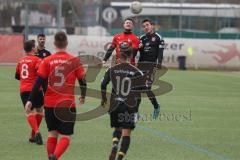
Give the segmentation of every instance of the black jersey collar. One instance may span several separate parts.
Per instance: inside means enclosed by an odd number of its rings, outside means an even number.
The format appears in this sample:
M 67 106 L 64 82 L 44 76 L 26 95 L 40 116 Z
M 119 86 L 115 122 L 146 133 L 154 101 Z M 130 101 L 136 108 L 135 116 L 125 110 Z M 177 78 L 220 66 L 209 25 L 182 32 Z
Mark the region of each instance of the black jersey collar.
M 146 33 L 146 36 L 151 36 L 155 34 L 155 31 L 151 32 L 153 33 Z
M 131 34 L 133 32 L 130 30 L 124 30 L 124 34 Z
M 40 51 L 45 50 L 45 47 L 41 49 L 38 47 L 37 46 L 37 51 Z

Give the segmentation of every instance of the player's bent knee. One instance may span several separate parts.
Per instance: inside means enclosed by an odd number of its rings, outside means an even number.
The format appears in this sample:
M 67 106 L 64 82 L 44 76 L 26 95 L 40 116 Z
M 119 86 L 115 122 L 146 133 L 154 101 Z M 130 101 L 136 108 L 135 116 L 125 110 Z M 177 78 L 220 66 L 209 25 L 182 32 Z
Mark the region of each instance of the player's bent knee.
M 53 130 L 54 131 L 50 131 L 48 135 L 48 137 L 52 137 L 57 138 L 59 134 L 57 131 Z
M 114 128 L 114 130 L 119 131 L 121 132 L 122 130 L 122 128 Z
M 43 114 L 43 107 L 39 108 L 36 108 L 37 115 L 38 114 Z
M 26 108 L 25 110 L 26 116 L 34 115 L 36 113 L 34 111 L 29 108 Z
M 71 140 L 71 136 L 69 135 L 61 135 L 61 138 L 66 138 L 70 140 Z
M 122 136 L 130 136 L 131 132 L 131 129 L 123 129 L 122 132 Z

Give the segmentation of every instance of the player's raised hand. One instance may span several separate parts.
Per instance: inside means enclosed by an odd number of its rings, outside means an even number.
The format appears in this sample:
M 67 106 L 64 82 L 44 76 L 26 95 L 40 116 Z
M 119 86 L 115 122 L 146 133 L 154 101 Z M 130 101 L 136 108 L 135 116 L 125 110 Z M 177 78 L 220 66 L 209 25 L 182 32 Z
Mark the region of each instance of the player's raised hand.
M 32 106 L 32 102 L 31 101 L 27 101 L 26 105 L 25 106 L 25 110 L 27 114 L 31 112 Z
M 80 96 L 79 96 L 78 100 L 79 98 L 79 103 L 82 104 L 86 103 L 85 102 L 85 98 L 84 98 Z

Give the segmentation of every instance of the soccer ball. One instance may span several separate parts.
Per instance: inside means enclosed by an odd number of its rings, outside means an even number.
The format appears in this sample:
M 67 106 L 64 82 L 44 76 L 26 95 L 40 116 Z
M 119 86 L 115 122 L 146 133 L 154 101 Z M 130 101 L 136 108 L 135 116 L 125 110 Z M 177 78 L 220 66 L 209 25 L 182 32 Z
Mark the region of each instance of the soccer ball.
M 130 6 L 130 9 L 133 14 L 138 14 L 142 11 L 142 7 L 141 2 L 137 1 L 133 1 Z

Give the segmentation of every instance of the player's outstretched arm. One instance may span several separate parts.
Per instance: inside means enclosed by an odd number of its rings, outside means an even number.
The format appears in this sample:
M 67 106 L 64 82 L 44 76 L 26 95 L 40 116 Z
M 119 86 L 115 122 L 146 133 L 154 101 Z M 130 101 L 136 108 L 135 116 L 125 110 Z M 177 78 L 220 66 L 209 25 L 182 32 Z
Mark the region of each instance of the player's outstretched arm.
M 103 62 L 105 62 L 109 59 L 112 54 L 113 50 L 114 52 L 115 46 L 113 45 L 111 45 L 107 51 L 103 59 Z
M 43 77 L 38 76 L 37 80 L 36 80 L 31 92 L 29 97 L 28 101 L 32 102 L 36 96 L 37 92 L 38 94 L 39 89 L 46 80 L 47 79 L 41 78 Z
M 31 92 L 27 102 L 25 106 L 26 113 L 27 112 L 29 112 L 30 111 L 32 107 L 32 103 L 37 94 L 37 93 L 39 89 L 45 81 L 46 80 L 40 77 L 38 77 L 37 80 L 36 80 Z
M 163 59 L 163 53 L 165 44 L 164 40 L 161 39 L 160 41 L 158 53 L 158 60 L 157 67 L 160 68 L 161 68 L 161 66 Z
M 111 79 L 110 78 L 110 69 L 108 69 L 104 76 L 104 77 L 101 84 L 101 90 L 102 98 L 101 105 L 104 106 L 106 104 L 107 100 L 107 95 L 106 91 L 107 93 L 106 89 L 107 91 L 107 86 Z
M 143 60 L 143 56 L 141 56 L 141 52 L 142 54 L 144 50 L 143 39 L 144 36 L 142 36 L 141 35 L 140 40 L 138 48 L 139 53 L 140 51 L 140 55 L 138 61 L 138 62 L 142 62 Z
M 15 74 L 15 79 L 20 80 L 20 74 L 16 73 Z
M 18 62 L 16 69 L 15 75 L 15 79 L 20 80 L 20 73 L 19 68 L 19 64 Z
M 80 104 L 84 104 L 85 103 L 85 99 L 87 88 L 87 84 L 85 78 L 81 78 L 83 79 L 78 79 L 79 85 L 80 85 L 81 95 L 79 98 L 79 100 Z

